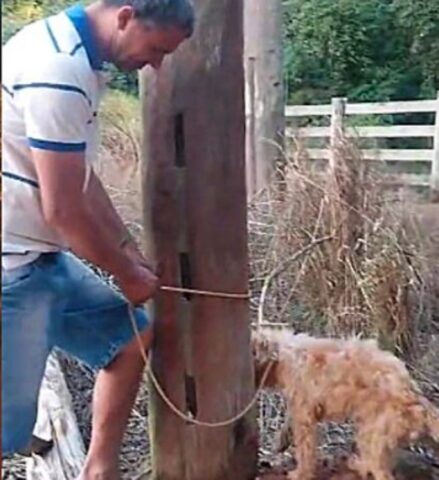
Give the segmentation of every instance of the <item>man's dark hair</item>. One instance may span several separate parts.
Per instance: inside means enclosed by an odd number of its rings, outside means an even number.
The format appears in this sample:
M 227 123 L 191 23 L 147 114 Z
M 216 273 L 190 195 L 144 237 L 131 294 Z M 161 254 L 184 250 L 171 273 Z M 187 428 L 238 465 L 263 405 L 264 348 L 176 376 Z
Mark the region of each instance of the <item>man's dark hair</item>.
M 120 7 L 127 5 L 133 7 L 136 17 L 143 20 L 151 22 L 158 27 L 164 27 L 175 26 L 180 28 L 186 32 L 188 36 L 192 35 L 194 29 L 195 17 L 194 9 L 191 0 L 103 0 L 105 5 Z

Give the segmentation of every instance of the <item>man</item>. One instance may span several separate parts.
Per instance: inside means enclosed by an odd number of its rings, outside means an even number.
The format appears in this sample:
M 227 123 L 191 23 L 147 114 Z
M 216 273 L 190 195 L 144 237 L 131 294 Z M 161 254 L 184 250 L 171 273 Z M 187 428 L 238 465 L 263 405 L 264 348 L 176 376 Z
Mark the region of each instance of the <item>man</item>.
M 47 357 L 53 347 L 60 348 L 99 370 L 94 393 L 92 439 L 80 480 L 119 480 L 118 460 L 122 438 L 141 378 L 143 364 L 129 317 L 130 305 L 139 306 L 154 295 L 158 280 L 130 237 L 91 166 L 96 150 L 96 125 L 98 105 L 104 85 L 102 71 L 103 62 L 111 62 L 126 72 L 149 65 L 158 70 L 166 54 L 172 53 L 193 31 L 194 15 L 190 0 L 102 0 L 87 7 L 75 6 L 59 14 L 27 26 L 7 43 L 3 50 L 3 116 L 2 135 L 3 183 L 2 326 L 2 452 L 11 453 L 24 449 L 30 440 L 36 417 L 38 395 Z M 123 294 L 119 294 L 105 284 L 67 250 L 71 251 L 113 275 Z M 151 344 L 151 328 L 143 309 L 137 308 L 133 311 L 146 349 Z

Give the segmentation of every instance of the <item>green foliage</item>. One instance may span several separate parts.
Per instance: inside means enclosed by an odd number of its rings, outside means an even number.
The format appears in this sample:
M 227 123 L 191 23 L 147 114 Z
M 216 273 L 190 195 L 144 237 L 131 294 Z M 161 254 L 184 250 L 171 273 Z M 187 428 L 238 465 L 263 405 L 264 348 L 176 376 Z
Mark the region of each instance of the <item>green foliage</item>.
M 439 87 L 439 2 L 423 0 L 283 0 L 285 24 L 285 66 L 288 101 L 292 103 L 317 103 L 328 102 L 332 96 L 348 96 L 350 100 L 363 101 L 384 101 L 394 99 L 432 98 Z
M 3 0 L 2 5 L 2 45 L 14 34 L 25 25 L 33 21 L 58 12 L 75 3 L 75 0 Z
M 13 35 L 24 26 L 31 22 L 50 15 L 55 14 L 72 5 L 78 3 L 77 0 L 4 0 L 2 6 L 2 45 Z M 127 73 L 119 71 L 114 66 L 110 65 L 107 67 L 111 74 L 111 79 L 109 83 L 109 87 L 115 89 L 120 90 L 133 95 L 136 95 L 138 91 L 138 79 L 137 72 Z M 91 3 L 91 0 L 86 0 L 85 4 Z
M 412 56 L 412 60 L 417 64 L 423 79 L 421 87 L 422 92 L 427 96 L 439 88 L 439 2 L 427 0 L 395 0 L 395 12 L 399 25 L 408 32 Z
M 128 94 L 133 95 L 138 95 L 138 72 L 125 72 L 118 70 L 113 64 L 108 64 L 107 68 L 111 75 L 110 78 L 109 87 L 113 89 L 119 90 Z

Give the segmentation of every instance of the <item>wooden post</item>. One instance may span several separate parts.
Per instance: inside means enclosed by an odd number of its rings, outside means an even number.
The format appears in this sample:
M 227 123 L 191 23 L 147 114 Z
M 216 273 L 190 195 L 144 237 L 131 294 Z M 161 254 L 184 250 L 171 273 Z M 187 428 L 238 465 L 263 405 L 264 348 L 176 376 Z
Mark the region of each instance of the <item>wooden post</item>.
M 247 145 L 254 140 L 255 150 L 254 155 L 256 159 L 256 179 L 249 173 L 246 178 L 253 181 L 247 184 L 249 200 L 257 192 L 268 185 L 277 166 L 283 159 L 282 149 L 285 124 L 285 107 L 283 77 L 282 18 L 282 2 L 278 0 L 244 0 L 244 9 L 245 55 L 247 100 L 251 98 L 250 89 L 254 91 L 253 117 L 249 114 L 252 107 L 247 101 L 247 133 L 254 135 L 254 139 L 248 140 Z M 248 121 L 255 121 L 253 134 Z M 251 160 L 247 155 L 248 169 L 252 169 Z M 254 59 L 251 63 L 248 59 Z
M 252 199 L 253 195 L 257 189 L 258 180 L 256 150 L 256 109 L 255 86 L 255 63 L 256 59 L 250 56 L 247 60 L 246 79 L 246 174 L 247 196 L 249 201 Z
M 439 90 L 437 96 L 437 107 L 435 119 L 435 129 L 432 164 L 431 179 L 431 202 L 439 202 Z
M 158 73 L 144 72 L 142 80 L 145 129 L 145 157 L 143 179 L 147 251 L 155 257 L 163 284 L 226 292 L 246 292 L 248 288 L 248 262 L 246 220 L 244 82 L 243 61 L 242 0 L 196 0 L 197 32 L 176 53 L 166 60 Z M 252 399 L 254 390 L 250 345 L 249 310 L 247 301 L 160 292 L 154 303 L 155 337 L 151 360 L 154 372 L 170 400 L 185 414 L 201 421 L 214 422 L 230 418 L 240 412 Z M 257 441 L 255 411 L 229 426 L 216 429 L 194 426 L 179 419 L 151 387 L 150 421 L 153 471 L 152 477 L 157 480 L 251 480 L 256 475 Z
M 331 125 L 330 140 L 330 152 L 329 167 L 332 172 L 335 172 L 336 168 L 337 151 L 340 147 L 340 143 L 343 137 L 344 131 L 344 120 L 346 104 L 347 100 L 346 98 L 337 97 L 332 99 Z

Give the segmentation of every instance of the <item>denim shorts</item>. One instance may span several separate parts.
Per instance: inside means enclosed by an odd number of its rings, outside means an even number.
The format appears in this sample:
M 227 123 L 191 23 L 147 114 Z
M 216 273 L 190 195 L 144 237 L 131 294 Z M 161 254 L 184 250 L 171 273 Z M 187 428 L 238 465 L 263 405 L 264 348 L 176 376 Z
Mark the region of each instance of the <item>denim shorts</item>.
M 128 303 L 123 297 L 74 256 L 67 253 L 50 253 L 42 255 L 32 263 L 9 271 L 2 271 L 2 452 L 7 455 L 24 448 L 30 440 L 36 419 L 38 396 L 47 358 L 52 349 L 56 347 L 84 362 L 96 370 L 107 366 L 124 346 L 134 338 L 134 334 L 128 311 Z M 139 330 L 143 331 L 150 325 L 144 310 L 138 307 L 134 312 Z

